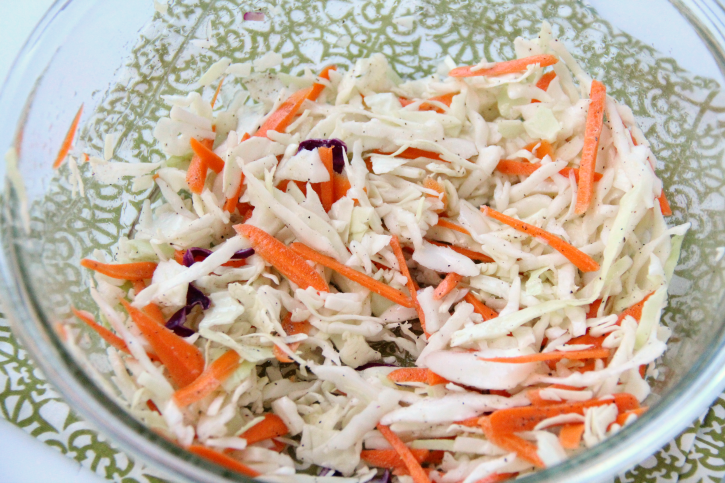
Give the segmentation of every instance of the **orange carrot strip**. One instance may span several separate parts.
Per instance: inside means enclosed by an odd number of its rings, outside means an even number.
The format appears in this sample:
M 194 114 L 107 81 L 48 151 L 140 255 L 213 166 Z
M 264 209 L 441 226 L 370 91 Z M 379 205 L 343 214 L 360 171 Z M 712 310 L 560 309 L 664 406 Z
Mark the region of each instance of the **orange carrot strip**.
M 428 335 L 425 327 L 425 314 L 417 299 L 417 286 L 411 275 L 405 259 L 399 239 L 397 235 L 393 235 L 390 244 L 398 262 L 401 273 L 406 277 L 406 285 L 409 291 L 411 299 L 418 315 L 422 327 L 427 336 Z
M 590 306 L 587 315 L 587 319 L 592 318 L 596 318 L 598 314 L 598 312 L 602 302 L 602 299 L 596 299 Z
M 453 230 L 471 236 L 470 232 L 466 229 L 449 221 L 445 218 L 439 218 L 436 226 L 439 226 Z
M 210 103 L 212 108 L 213 109 L 221 89 L 226 76 L 223 76 L 221 79 Z
M 555 159 L 555 155 L 553 147 L 548 141 L 544 140 L 535 141 L 525 146 L 524 149 L 527 150 L 536 156 L 537 158 L 542 159 L 547 155 L 553 160 Z
M 644 414 L 649 408 L 647 407 L 640 407 L 623 412 L 618 415 L 615 423 L 621 425 L 619 426 L 624 426 L 628 418 L 633 414 L 638 417 Z
M 204 370 L 205 363 L 203 354 L 197 347 L 189 343 L 165 327 L 160 325 L 145 313 L 132 306 L 125 300 L 120 300 L 123 305 L 140 331 L 144 336 L 168 371 L 171 378 L 177 386 L 182 388 L 193 382 Z
M 284 132 L 298 112 L 303 103 L 311 94 L 315 86 L 299 90 L 290 96 L 287 100 L 283 102 L 277 110 L 268 117 L 259 129 L 254 135 L 258 137 L 266 137 L 268 131 L 273 130 L 279 132 Z
M 455 246 L 428 239 L 425 240 L 430 243 L 437 246 L 448 247 L 454 251 L 474 260 L 480 261 L 488 263 L 494 262 L 494 260 L 486 255 L 466 248 Z
M 316 290 L 327 292 L 329 288 L 323 277 L 306 263 L 304 258 L 275 238 L 258 228 L 251 225 L 242 224 L 233 226 L 237 232 L 248 239 L 257 253 L 266 261 L 274 266 L 277 270 L 303 289 L 312 287 Z
M 286 435 L 289 431 L 287 427 L 280 417 L 272 413 L 268 413 L 264 415 L 264 419 L 244 432 L 240 437 L 246 440 L 248 445 L 250 445 L 265 440 Z
M 394 449 L 384 449 L 382 450 L 365 450 L 361 451 L 360 457 L 365 461 L 372 466 L 391 469 L 400 468 L 406 468 L 404 461 Z M 424 462 L 429 457 L 430 451 L 425 449 L 409 449 L 412 455 L 419 464 Z
M 203 158 L 195 154 L 192 158 L 188 169 L 187 170 L 186 180 L 192 193 L 201 194 L 204 188 L 206 180 L 208 167 Z M 213 145 L 213 140 L 209 139 L 205 139 L 200 142 L 206 145 L 204 146 L 211 148 Z
M 445 161 L 440 157 L 440 154 L 416 148 L 408 148 L 395 156 L 398 157 L 408 159 L 416 159 L 422 157 L 441 161 Z M 394 153 L 390 152 L 383 152 L 375 149 L 372 153 L 384 155 L 390 155 Z
M 619 315 L 617 321 L 615 325 L 620 325 L 624 318 L 628 316 L 632 316 L 638 323 L 640 321 L 643 307 L 645 303 L 654 293 L 653 292 L 644 297 L 641 301 L 626 309 Z
M 543 361 L 549 361 L 567 359 L 572 360 L 608 358 L 610 352 L 608 349 L 598 348 L 593 348 L 575 351 L 554 351 L 546 353 L 538 353 L 513 357 L 478 358 L 487 362 L 508 363 L 525 363 Z
M 159 306 L 153 303 L 150 303 L 143 307 L 143 311 L 161 325 L 165 325 L 166 320 Z M 133 283 L 136 295 L 138 295 L 146 286 L 143 280 L 134 280 Z
M 59 168 L 68 154 L 72 146 L 73 140 L 79 124 L 83 109 L 83 104 L 81 104 L 62 143 L 56 158 L 53 164 L 53 169 Z
M 560 444 L 565 449 L 577 449 L 579 446 L 586 426 L 582 423 L 570 423 L 562 426 L 559 435 Z
M 312 87 L 310 92 L 307 97 L 307 99 L 314 101 L 317 99 L 324 89 L 326 85 L 319 83 L 315 83 Z M 329 81 L 330 71 L 338 70 L 334 64 L 330 66 L 326 67 L 320 73 L 319 77 Z
M 662 189 L 660 196 L 657 198 L 660 206 L 661 212 L 663 216 L 671 216 L 673 213 L 669 203 L 666 196 L 664 189 Z
M 436 300 L 440 300 L 450 293 L 457 285 L 461 281 L 463 276 L 452 272 L 447 274 L 443 281 L 441 281 L 434 292 L 433 299 Z
M 427 374 L 428 370 L 424 368 L 400 368 L 402 369 L 397 369 L 388 374 L 388 379 L 396 383 L 415 382 L 426 383 L 428 379 L 428 375 Z
M 556 76 L 556 74 L 554 71 L 550 71 L 542 75 L 542 76 L 536 84 L 536 87 L 542 90 L 546 91 L 553 80 Z
M 348 178 L 343 174 L 339 174 L 335 172 L 333 175 L 333 204 L 342 198 L 345 197 L 348 191 L 351 188 L 351 184 Z
M 152 278 L 157 265 L 155 262 L 137 262 L 121 264 L 107 264 L 88 259 L 83 259 L 80 264 L 84 267 L 115 279 L 128 280 L 132 281 Z
M 218 388 L 240 365 L 240 356 L 235 350 L 228 350 L 207 367 L 201 375 L 191 383 L 175 392 L 173 398 L 178 407 L 184 407 L 200 400 Z
M 289 247 L 304 258 L 320 264 L 337 272 L 349 279 L 378 294 L 404 307 L 413 308 L 414 304 L 411 298 L 407 296 L 402 292 L 378 281 L 358 271 L 344 265 L 329 257 L 328 257 L 301 243 L 295 242 Z
M 472 70 L 472 66 L 467 66 L 454 68 L 448 73 L 449 77 L 497 76 L 522 72 L 526 70 L 529 65 L 537 64 L 542 68 L 555 64 L 559 61 L 554 55 L 542 54 L 509 61 L 500 62 L 489 68 L 484 68 L 476 70 Z
M 544 463 L 538 455 L 538 447 L 533 443 L 525 440 L 509 432 L 503 432 L 496 429 L 493 424 L 492 419 L 492 415 L 488 417 L 483 417 L 479 419 L 479 425 L 483 430 L 486 437 L 490 442 L 508 451 L 513 451 L 521 458 L 539 467 L 545 467 Z
M 464 298 L 465 301 L 469 303 L 474 306 L 474 311 L 482 316 L 485 321 L 498 317 L 499 314 L 495 311 L 487 306 L 482 302 L 477 299 L 473 294 L 469 292 Z
M 441 384 L 446 384 L 450 383 L 450 381 L 435 373 L 429 370 L 427 372 L 427 381 L 426 381 L 428 385 L 433 386 Z
M 420 464 L 410 450 L 396 434 L 387 426 L 378 423 L 377 428 L 398 454 L 403 461 L 414 481 L 414 483 L 430 483 L 428 476 L 423 470 Z
M 547 400 L 542 397 L 540 393 L 541 389 L 534 389 L 526 391 L 526 395 L 530 401 L 533 406 L 547 406 L 560 404 L 560 401 Z
M 288 336 L 303 333 L 308 335 L 312 327 L 307 321 L 295 323 L 291 321 L 291 313 L 288 313 L 281 323 L 283 329 Z M 275 345 L 273 350 L 274 354 L 278 361 L 285 363 L 289 363 L 293 362 L 279 347 Z M 289 347 L 294 353 L 302 342 L 296 342 L 288 345 Z
M 329 147 L 319 147 L 318 152 L 321 160 L 328 172 L 329 176 L 329 181 L 321 183 L 320 191 L 320 200 L 325 211 L 328 212 L 331 208 L 334 201 L 334 184 L 333 155 L 333 148 Z
M 453 424 L 460 425 L 470 427 L 477 427 L 479 426 L 479 422 L 480 416 L 477 416 L 470 418 L 461 421 L 457 421 Z
M 533 430 L 538 423 L 548 418 L 564 414 L 578 414 L 583 415 L 586 408 L 611 404 L 616 404 L 620 412 L 638 408 L 639 404 L 637 400 L 633 395 L 626 393 L 613 394 L 613 398 L 601 399 L 594 399 L 583 401 L 571 402 L 547 406 L 533 406 L 510 408 L 494 411 L 490 417 L 490 422 L 493 429 L 498 432 L 513 433 Z
M 532 174 L 541 167 L 541 163 L 531 163 L 523 161 L 509 160 L 501 160 L 498 164 L 496 168 L 497 171 L 507 175 L 517 175 L 528 176 Z M 579 181 L 579 168 L 564 167 L 558 173 L 568 178 L 570 172 L 573 172 L 576 180 Z M 599 181 L 603 176 L 601 173 L 594 173 L 594 181 Z
M 188 451 L 227 468 L 238 472 L 252 478 L 260 475 L 260 473 L 244 464 L 229 456 L 205 446 L 199 445 L 191 445 L 188 449 Z
M 443 109 L 436 105 L 431 103 L 430 101 L 439 102 L 446 105 L 446 106 L 450 107 L 453 97 L 459 93 L 449 93 L 431 98 L 426 101 L 422 102 L 419 106 L 418 111 L 434 111 L 441 114 L 446 113 Z M 417 101 L 402 98 L 399 98 L 400 103 L 404 107 L 413 103 Z
M 233 213 L 235 207 L 242 193 L 244 186 L 244 174 L 240 172 L 240 180 L 234 195 L 230 198 L 227 199 L 224 206 L 224 210 L 230 213 Z M 240 143 L 247 140 L 252 136 L 245 132 L 240 141 Z
M 605 336 L 596 337 L 589 334 L 585 334 L 585 335 L 569 340 L 568 344 L 573 345 L 592 345 L 597 348 L 601 348 L 602 345 L 605 338 Z
M 73 307 L 71 307 L 73 314 L 91 328 L 103 339 L 110 345 L 117 349 L 129 354 L 131 354 L 124 340 L 120 337 L 116 335 L 108 329 L 102 326 L 96 322 L 90 313 L 78 310 Z
M 208 147 L 204 143 L 200 142 L 194 138 L 190 138 L 190 144 L 192 149 L 197 156 L 202 159 L 205 165 L 210 169 L 219 174 L 223 169 L 225 164 L 224 160 L 215 153 Z
M 423 186 L 424 188 L 433 190 L 443 195 L 440 199 L 442 202 L 444 208 L 437 210 L 438 213 L 445 212 L 448 202 L 448 198 L 444 188 L 437 180 L 432 177 L 426 177 L 423 182 Z M 427 194 L 425 195 L 434 198 L 440 198 L 436 195 Z
M 590 101 L 585 128 L 585 135 L 580 164 L 580 177 L 575 208 L 575 214 L 581 214 L 585 213 L 592 200 L 594 191 L 593 187 L 597 156 L 598 145 L 603 123 L 603 119 L 604 105 L 606 97 L 606 87 L 599 81 L 593 80 L 591 85 L 590 96 Z
M 482 206 L 481 210 L 483 214 L 492 218 L 528 235 L 536 237 L 544 241 L 550 246 L 563 255 L 578 268 L 584 272 L 589 272 L 599 270 L 599 264 L 588 255 L 556 236 L 542 229 L 503 214 L 496 211 L 487 206 Z

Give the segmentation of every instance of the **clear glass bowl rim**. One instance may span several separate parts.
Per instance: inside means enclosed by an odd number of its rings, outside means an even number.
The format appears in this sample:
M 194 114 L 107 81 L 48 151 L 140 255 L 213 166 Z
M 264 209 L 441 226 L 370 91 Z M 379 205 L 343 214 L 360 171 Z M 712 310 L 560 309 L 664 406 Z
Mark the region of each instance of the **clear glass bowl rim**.
M 97 386 L 75 361 L 51 328 L 51 321 L 45 320 L 23 281 L 27 278 L 16 259 L 16 250 L 12 242 L 16 235 L 0 231 L 0 295 L 4 311 L 15 333 L 47 379 L 61 394 L 74 410 L 125 451 L 174 479 L 193 482 L 255 481 L 189 453 L 150 430 L 129 415 Z M 627 427 L 603 443 L 560 464 L 518 480 L 524 483 L 578 483 L 602 481 L 638 463 L 656 451 L 691 424 L 717 397 L 725 388 L 725 317 L 710 344 L 690 370 L 672 390 L 634 424 Z M 717 0 L 669 0 L 696 30 L 721 70 L 725 75 L 725 7 Z M 18 55 L 0 92 L 0 106 L 4 106 L 12 96 L 36 45 L 44 39 L 57 16 L 71 2 L 88 0 L 56 0 L 40 21 Z M 17 193 L 6 179 L 1 217 L 7 220 L 18 219 L 12 208 Z M 7 117 L 0 119 L 0 132 L 14 132 L 16 127 Z M 719 312 L 725 314 L 725 301 L 720 301 Z M 11 229 L 18 225 L 3 223 Z

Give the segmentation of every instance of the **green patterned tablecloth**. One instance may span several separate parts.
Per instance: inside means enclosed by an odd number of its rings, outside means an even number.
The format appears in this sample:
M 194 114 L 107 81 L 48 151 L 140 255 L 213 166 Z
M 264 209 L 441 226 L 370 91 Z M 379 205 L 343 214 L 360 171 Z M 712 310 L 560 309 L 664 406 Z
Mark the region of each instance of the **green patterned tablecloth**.
M 34 365 L 11 331 L 6 319 L 0 314 L 0 406 L 3 417 L 36 438 L 78 462 L 106 479 L 121 483 L 158 483 L 162 480 L 155 476 L 153 471 L 130 458 L 78 416 L 65 402 Z M 681 435 L 645 461 L 616 479 L 617 483 L 633 482 L 642 483 L 719 483 L 725 475 L 725 435 L 722 431 L 725 420 L 725 395 L 721 395 L 709 410 Z

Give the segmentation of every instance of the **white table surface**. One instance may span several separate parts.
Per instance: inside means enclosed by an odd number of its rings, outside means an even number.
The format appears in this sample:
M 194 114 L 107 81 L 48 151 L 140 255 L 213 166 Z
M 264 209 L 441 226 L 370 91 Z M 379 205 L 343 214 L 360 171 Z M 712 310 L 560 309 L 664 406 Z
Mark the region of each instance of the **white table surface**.
M 672 36 L 664 42 L 666 53 L 676 58 L 683 66 L 699 74 L 711 77 L 721 77 L 718 69 L 702 49 L 694 32 L 678 15 L 674 9 L 658 7 L 658 15 L 650 15 L 654 0 L 588 0 L 590 4 L 598 10 L 604 18 L 611 20 L 648 43 L 663 45 L 662 25 L 681 24 L 680 35 Z M 8 422 L 0 419 L 0 480 L 4 483 L 101 483 L 105 481 L 74 461 L 62 455 Z M 51 4 L 53 0 L 0 0 L 0 46 L 0 82 L 3 82 L 15 57 L 33 28 Z M 627 25 L 627 21 L 615 18 L 616 10 L 624 1 L 642 14 L 631 16 L 632 25 Z
M 7 421 L 0 419 L 0 481 L 6 483 L 101 483 L 105 481 L 73 460 L 37 440 Z M 0 83 L 4 82 L 10 67 L 17 54 L 34 27 L 51 4 L 53 0 L 0 0 L 0 39 Z

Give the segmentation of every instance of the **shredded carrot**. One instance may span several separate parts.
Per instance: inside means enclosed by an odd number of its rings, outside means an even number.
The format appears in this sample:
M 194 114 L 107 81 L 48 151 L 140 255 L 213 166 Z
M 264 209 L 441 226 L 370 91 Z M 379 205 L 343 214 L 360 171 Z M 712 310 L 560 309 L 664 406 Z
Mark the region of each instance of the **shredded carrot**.
M 544 463 L 538 455 L 538 447 L 533 443 L 525 440 L 509 432 L 503 432 L 496 429 L 493 424 L 491 416 L 479 418 L 479 424 L 488 440 L 497 446 L 508 451 L 513 451 L 521 458 L 539 467 L 545 467 Z
M 273 449 L 278 452 L 280 452 L 284 450 L 287 446 L 288 445 L 274 438 L 270 440 L 274 447 Z
M 320 200 L 325 211 L 328 212 L 331 208 L 334 201 L 334 175 L 335 173 L 333 169 L 333 147 L 319 147 L 318 152 L 321 160 L 328 172 L 329 176 L 329 181 L 321 183 L 320 190 Z
M 542 75 L 542 77 L 536 82 L 536 87 L 542 90 L 547 91 L 550 84 L 556 76 L 556 74 L 553 70 Z
M 53 164 L 53 169 L 58 169 L 67 156 L 72 146 L 73 140 L 75 136 L 83 110 L 83 105 L 82 103 L 74 118 L 70 126 L 62 143 L 56 158 Z
M 453 97 L 459 93 L 450 93 L 431 98 L 421 103 L 418 109 L 420 111 L 434 111 L 441 114 L 445 113 L 445 111 L 431 102 L 439 102 L 446 105 L 446 106 L 450 107 Z M 413 103 L 417 101 L 401 98 L 399 98 L 400 103 L 404 107 Z
M 172 380 L 181 388 L 185 387 L 194 381 L 204 370 L 205 363 L 203 354 L 199 349 L 165 327 L 160 325 L 144 312 L 137 309 L 122 298 L 121 302 L 140 331 L 149 343 L 160 360 L 167 369 Z
M 590 306 L 587 315 L 587 319 L 592 318 L 596 318 L 598 314 L 598 312 L 602 302 L 602 299 L 596 299 Z
M 303 333 L 308 335 L 312 327 L 307 321 L 294 323 L 291 319 L 291 313 L 288 313 L 281 323 L 283 329 L 288 336 Z M 293 362 L 279 347 L 275 345 L 273 351 L 277 360 L 284 363 L 289 363 Z M 302 342 L 296 342 L 288 345 L 289 347 L 294 353 Z
M 224 206 L 224 210 L 230 213 L 233 213 L 235 207 L 242 193 L 244 186 L 244 174 L 240 172 L 240 180 L 234 195 L 230 198 L 227 199 Z M 248 133 L 244 133 L 239 143 L 246 141 L 251 137 Z
M 463 276 L 452 272 L 447 274 L 445 278 L 439 284 L 434 292 L 433 299 L 436 300 L 440 300 L 450 293 L 454 289 L 455 289 L 458 283 L 462 280 Z
M 450 382 L 446 379 L 425 368 L 401 368 L 395 370 L 388 374 L 388 379 L 396 383 L 401 383 L 414 382 L 425 383 L 431 385 L 446 384 Z
M 507 160 L 501 160 L 498 164 L 496 168 L 497 171 L 507 175 L 513 175 L 528 176 L 532 174 L 542 166 L 540 163 L 530 163 L 525 161 Z M 579 169 L 575 168 L 565 167 L 558 172 L 567 178 L 571 172 L 573 172 L 576 180 L 579 181 Z M 599 173 L 594 173 L 594 181 L 599 181 L 604 176 Z
M 608 349 L 598 348 L 593 348 L 575 351 L 554 351 L 546 353 L 538 353 L 513 357 L 478 358 L 481 360 L 489 362 L 506 363 L 526 363 L 544 361 L 556 361 L 564 359 L 574 360 L 607 358 L 610 352 Z
M 414 481 L 414 483 L 430 483 L 430 480 L 422 468 L 420 464 L 413 455 L 411 451 L 395 433 L 387 426 L 378 423 L 377 428 L 398 454 L 403 461 Z
M 192 193 L 201 194 L 204 188 L 206 180 L 208 167 L 203 158 L 196 154 L 192 158 L 188 169 L 187 170 L 186 180 Z M 206 147 L 211 148 L 213 145 L 213 140 L 209 139 L 204 139 L 201 143 L 205 144 Z
M 596 337 L 589 334 L 585 334 L 585 335 L 575 338 L 569 340 L 568 344 L 573 345 L 591 345 L 597 348 L 601 348 L 606 336 L 602 336 Z
M 283 132 L 290 124 L 304 102 L 312 93 L 315 86 L 300 90 L 291 95 L 287 100 L 283 102 L 277 110 L 268 117 L 259 129 L 254 135 L 258 137 L 266 137 L 268 131 L 273 130 L 279 132 Z
M 533 406 L 546 406 L 555 405 L 560 403 L 560 401 L 547 400 L 542 397 L 540 393 L 541 389 L 534 389 L 526 391 L 526 395 Z
M 173 398 L 178 407 L 184 407 L 200 400 L 218 388 L 240 365 L 240 356 L 235 350 L 228 350 L 224 354 L 217 359 L 208 366 L 201 375 L 191 383 L 175 392 Z
M 590 96 L 590 102 L 586 121 L 584 143 L 582 150 L 580 165 L 580 177 L 575 208 L 575 214 L 584 214 L 591 203 L 594 191 L 593 186 L 599 140 L 601 133 L 603 122 L 604 105 L 606 98 L 606 87 L 599 81 L 593 80 L 591 85 Z
M 153 303 L 150 303 L 143 308 L 144 312 L 155 320 L 162 325 L 165 325 L 166 321 L 162 311 L 159 306 Z M 136 295 L 146 288 L 146 283 L 142 280 L 134 280 L 133 284 Z
M 619 426 L 624 426 L 629 417 L 634 414 L 638 417 L 644 414 L 649 408 L 647 407 L 640 407 L 623 412 L 618 415 L 615 423 L 621 425 Z
M 579 447 L 585 428 L 584 423 L 570 423 L 562 426 L 559 435 L 560 444 L 565 449 L 576 449 Z
M 128 280 L 132 281 L 152 278 L 157 265 L 155 262 L 137 262 L 121 264 L 107 264 L 88 259 L 83 259 L 80 264 L 84 267 L 115 279 Z
M 416 148 L 408 148 L 395 156 L 398 157 L 408 159 L 416 159 L 421 157 L 435 160 L 444 161 L 440 156 L 440 154 Z M 390 155 L 394 153 L 390 152 L 383 152 L 375 149 L 372 153 L 384 155 Z M 370 167 L 368 171 L 371 171 Z
M 593 399 L 585 401 L 570 402 L 547 406 L 532 406 L 501 409 L 492 413 L 490 420 L 493 429 L 498 432 L 514 433 L 533 430 L 536 425 L 545 419 L 564 414 L 578 414 L 583 415 L 586 408 L 611 404 L 616 404 L 620 412 L 638 408 L 639 404 L 637 400 L 633 395 L 626 393 L 613 394 L 613 398 L 599 399 Z
M 415 308 L 422 327 L 427 336 L 428 335 L 425 323 L 425 314 L 417 299 L 417 286 L 411 275 L 406 262 L 398 236 L 393 234 L 390 244 L 394 254 L 396 257 L 401 272 L 406 278 L 406 285 L 409 291 L 411 299 Z
M 477 416 L 463 420 L 454 422 L 454 424 L 469 427 L 477 427 L 479 426 L 479 422 L 480 416 Z
M 483 214 L 514 228 L 517 230 L 544 241 L 550 246 L 563 255 L 578 268 L 584 272 L 589 272 L 599 270 L 599 264 L 588 255 L 556 236 L 542 229 L 503 214 L 496 211 L 487 206 L 482 206 L 481 210 Z
M 473 251 L 466 248 L 455 246 L 428 239 L 425 240 L 434 245 L 439 246 L 450 248 L 454 251 L 474 260 L 489 263 L 494 262 L 494 260 L 485 254 Z
M 221 89 L 226 76 L 223 76 L 220 81 L 214 94 L 210 104 L 211 104 L 212 110 L 214 107 Z
M 444 207 L 436 211 L 437 213 L 441 213 L 446 211 L 448 203 L 448 198 L 444 188 L 442 184 L 438 182 L 435 178 L 431 177 L 426 177 L 423 181 L 423 186 L 424 188 L 433 190 L 442 195 L 442 198 L 437 195 L 425 194 L 427 196 L 440 199 Z
M 308 100 L 314 101 L 317 99 L 324 89 L 326 85 L 319 83 L 315 83 L 307 97 Z M 336 71 L 337 69 L 335 65 L 330 65 L 332 66 L 325 67 L 321 72 L 319 77 L 328 81 L 330 76 L 330 71 Z
M 150 399 L 149 398 L 146 402 L 147 408 L 152 411 L 157 412 L 155 413 L 161 414 L 160 410 L 158 408 L 154 402 Z
M 117 349 L 126 353 L 131 354 L 124 340 L 96 322 L 90 313 L 78 310 L 73 307 L 71 307 L 73 314 L 91 328 L 103 339 L 110 345 Z
M 304 259 L 294 250 L 286 246 L 278 240 L 260 229 L 251 225 L 242 224 L 233 226 L 237 232 L 249 240 L 256 253 L 273 266 L 281 273 L 304 290 L 310 286 L 316 290 L 325 292 L 329 291 L 328 285 L 322 276 L 308 265 Z
M 223 169 L 225 164 L 224 160 L 211 150 L 208 146 L 209 143 L 204 143 L 200 142 L 194 138 L 190 138 L 190 145 L 196 156 L 200 157 L 208 168 L 213 170 L 216 173 L 220 173 Z
M 475 312 L 482 316 L 485 321 L 498 317 L 499 314 L 495 311 L 487 306 L 482 302 L 477 299 L 470 291 L 464 298 L 465 301 L 473 305 Z
M 351 187 L 351 183 L 345 174 L 339 174 L 335 172 L 333 175 L 333 204 L 342 198 L 345 197 L 348 191 Z
M 526 70 L 528 66 L 537 64 L 542 68 L 556 64 L 558 60 L 554 55 L 542 54 L 513 60 L 496 63 L 493 67 L 480 69 L 476 70 L 472 70 L 473 66 L 458 67 L 453 69 L 448 73 L 449 77 L 497 76 L 522 72 Z
M 525 146 L 524 149 L 534 154 L 537 158 L 542 159 L 548 155 L 553 161 L 555 158 L 555 153 L 552 144 L 545 140 L 541 140 L 539 141 L 535 141 Z
M 301 243 L 295 242 L 289 247 L 308 260 L 318 263 L 339 273 L 347 278 L 380 295 L 404 307 L 413 308 L 414 304 L 411 298 L 407 296 L 402 292 L 378 281 L 358 271 L 344 265 L 329 257 L 328 257 Z
M 664 189 L 662 189 L 660 196 L 657 198 L 660 206 L 661 212 L 663 216 L 671 216 L 673 213 L 669 203 L 666 196 Z
M 628 316 L 632 316 L 638 323 L 640 321 L 644 304 L 654 293 L 654 291 L 645 297 L 639 302 L 621 312 L 619 316 L 615 325 L 620 325 L 624 318 Z
M 445 218 L 439 218 L 436 226 L 439 226 L 453 230 L 470 236 L 472 234 L 468 230 L 462 227 L 451 222 Z
M 397 468 L 406 468 L 404 461 L 394 449 L 385 449 L 381 450 L 365 450 L 361 451 L 360 457 L 370 465 L 375 467 L 392 469 Z M 429 457 L 430 451 L 425 449 L 409 449 L 418 464 L 422 463 Z
M 264 419 L 244 432 L 240 437 L 246 440 L 248 445 L 250 445 L 265 440 L 286 435 L 289 431 L 287 427 L 280 417 L 272 413 L 268 413 L 264 415 Z
M 225 454 L 202 445 L 192 445 L 188 447 L 188 451 L 227 468 L 238 472 L 252 478 L 259 476 L 260 473 L 235 459 Z

